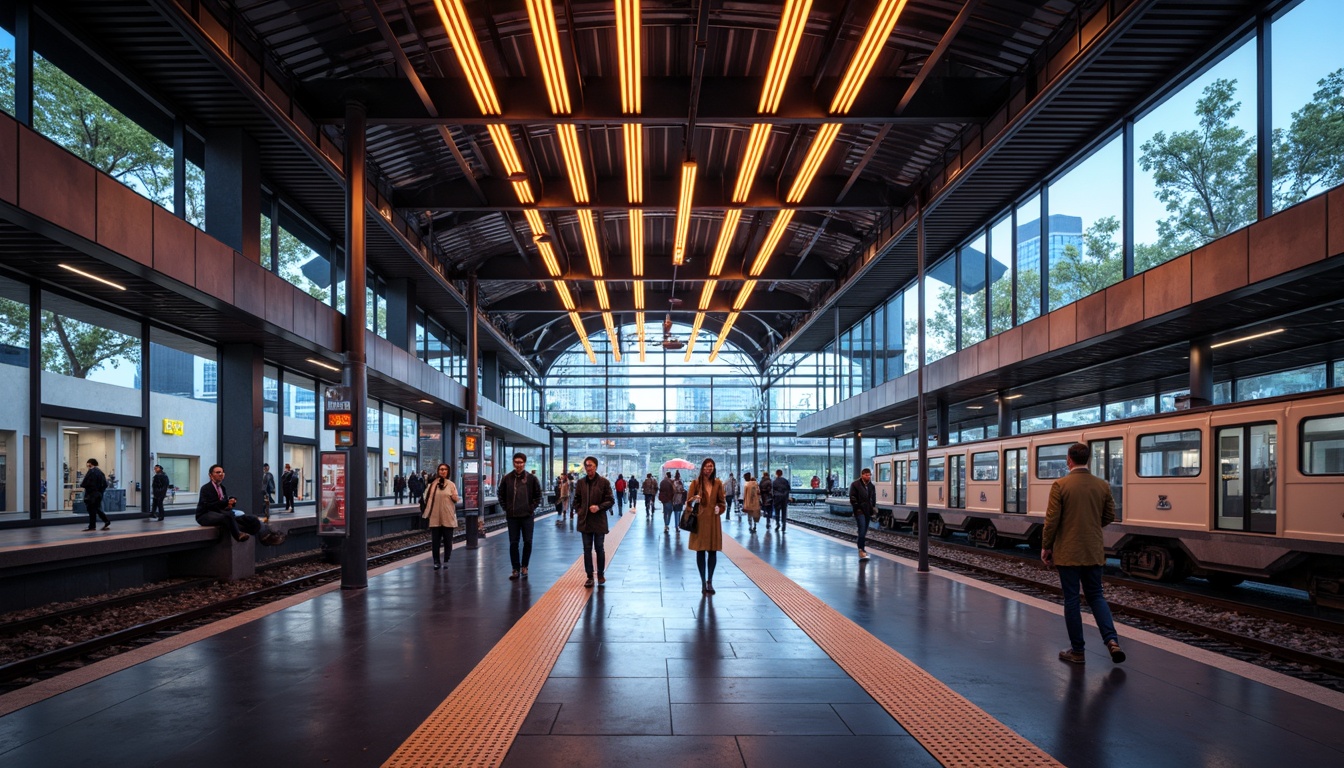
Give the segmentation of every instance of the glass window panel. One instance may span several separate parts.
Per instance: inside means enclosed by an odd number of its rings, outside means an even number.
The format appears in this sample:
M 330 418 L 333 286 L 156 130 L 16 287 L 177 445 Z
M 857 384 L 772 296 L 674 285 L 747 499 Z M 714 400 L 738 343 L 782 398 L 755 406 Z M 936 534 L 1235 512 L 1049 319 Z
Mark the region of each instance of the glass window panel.
M 186 168 L 185 188 L 186 210 L 184 214 L 185 220 L 202 230 L 205 228 L 205 173 L 203 169 L 188 159 L 185 164 Z M 269 251 L 269 247 L 265 250 Z
M 931 483 L 943 482 L 945 478 L 945 457 L 933 457 L 928 459 L 928 482 Z
M 1256 169 L 1256 69 L 1254 40 L 1249 40 L 1134 124 L 1134 203 L 1135 273 L 1141 272 L 1256 221 L 1257 180 Z
M 1189 389 L 1180 390 L 1162 393 L 1159 400 L 1159 411 L 1163 413 L 1172 412 L 1177 410 L 1176 404 L 1177 398 L 1185 395 L 1189 395 Z
M 1302 423 L 1302 448 L 1300 452 L 1302 464 L 1301 471 L 1309 475 L 1344 474 L 1344 416 L 1331 416 L 1318 418 L 1305 419 Z
M 1036 451 L 1036 479 L 1056 479 L 1064 476 L 1068 473 L 1067 460 L 1067 452 L 1071 444 L 1039 445 Z
M 1232 383 L 1229 381 L 1216 382 L 1213 389 L 1213 404 L 1217 405 L 1226 404 L 1232 402 Z
M 1138 398 L 1107 404 L 1105 412 L 1105 420 L 1110 421 L 1142 416 L 1152 415 L 1154 411 L 1154 397 L 1148 397 Z
M 1016 210 L 1016 242 L 1017 320 L 1020 324 L 1039 316 L 1041 312 L 1041 213 L 1042 203 L 1040 195 L 1036 195 Z
M 990 334 L 998 334 L 1012 327 L 1013 311 L 1013 270 L 1014 266 L 1011 216 L 1006 216 L 992 226 L 989 237 L 990 253 L 989 272 Z
M 1049 186 L 1049 240 L 1048 257 L 1050 302 L 1048 307 L 1053 310 L 1099 291 L 1123 278 L 1122 223 L 1123 202 L 1122 143 L 1119 135 Z
M 271 218 L 267 214 L 262 213 L 260 219 L 260 247 L 261 265 L 269 271 L 273 269 L 272 236 L 271 230 L 272 224 Z
M 330 303 L 331 272 L 331 264 L 328 258 L 314 249 L 282 225 L 279 231 L 278 246 L 278 272 L 279 276 L 323 303 Z
M 1273 23 L 1271 55 L 1272 89 L 1271 121 L 1274 134 L 1272 154 L 1273 174 L 1273 208 L 1277 211 L 1344 182 L 1344 53 L 1338 43 L 1338 30 L 1344 27 L 1344 5 L 1336 0 L 1305 0 Z
M 24 446 L 30 433 L 29 424 L 30 315 L 28 299 L 29 290 L 26 285 L 0 277 L 0 391 L 4 391 L 5 407 L 0 409 L 0 521 L 11 519 L 26 519 L 28 515 L 28 460 Z
M 987 270 L 986 237 L 982 235 L 959 251 L 961 322 L 960 348 L 965 348 L 984 340 L 986 322 Z
M 864 317 L 859 326 L 858 337 L 856 341 L 855 352 L 859 360 L 859 379 L 855 390 L 856 394 L 871 388 L 873 379 L 873 344 L 874 340 L 873 327 L 874 318 L 871 314 Z
M 44 292 L 42 296 L 42 346 L 41 363 L 44 374 L 43 403 L 127 415 L 140 416 L 141 354 L 140 324 L 135 321 L 84 305 L 75 300 Z
M 926 339 L 925 364 L 942 358 L 956 350 L 957 299 L 956 282 L 956 258 L 945 258 L 930 269 L 925 275 L 926 323 Z
M 974 453 L 972 457 L 972 479 L 978 481 L 997 481 L 999 477 L 999 457 L 997 451 Z
M 904 314 L 903 297 L 900 293 L 889 300 L 885 308 L 884 356 L 886 360 L 886 380 L 894 379 L 904 374 L 904 335 L 903 326 Z
M 1140 436 L 1138 443 L 1138 474 L 1142 477 L 1174 477 L 1195 476 L 1200 473 L 1200 457 L 1201 433 L 1197 430 L 1184 431 L 1144 435 Z
M 15 114 L 14 97 L 16 87 L 15 82 L 14 58 L 15 42 L 13 34 L 8 30 L 0 26 L 0 108 L 11 115 Z
M 284 435 L 312 439 L 316 437 L 317 414 L 316 385 L 312 379 L 285 373 L 283 377 L 283 392 L 282 411 L 284 418 Z
M 903 332 L 904 336 L 904 373 L 910 373 L 917 369 L 920 358 L 919 337 L 918 333 L 920 321 L 918 299 L 918 286 L 912 284 L 903 294 L 904 314 Z
M 1100 406 L 1092 406 L 1083 408 L 1063 411 L 1056 415 L 1056 428 L 1063 428 L 1097 423 L 1101 421 L 1101 411 Z
M 1244 378 L 1236 382 L 1236 401 L 1252 400 L 1318 390 L 1326 388 L 1326 367 L 1323 363 L 1314 366 Z
M 886 367 L 885 320 L 886 310 L 885 305 L 880 305 L 873 311 L 869 349 L 871 354 L 872 368 L 872 375 L 867 388 L 874 387 L 886 380 Z

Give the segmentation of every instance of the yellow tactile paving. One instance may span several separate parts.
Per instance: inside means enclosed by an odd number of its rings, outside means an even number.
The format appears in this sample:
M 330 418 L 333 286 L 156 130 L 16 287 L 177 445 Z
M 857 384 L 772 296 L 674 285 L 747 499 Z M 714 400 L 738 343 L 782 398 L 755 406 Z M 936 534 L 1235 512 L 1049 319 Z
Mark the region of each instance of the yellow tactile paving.
M 494 767 L 502 764 L 524 720 L 558 658 L 593 589 L 582 587 L 583 567 L 581 556 L 518 622 L 384 764 L 384 768 Z M 607 562 L 609 567 L 620 543 L 636 515 L 629 515 L 618 521 L 606 539 Z
M 725 535 L 724 553 L 841 667 L 881 705 L 944 766 L 1061 766 L 1054 758 L 958 694 L 925 671 Z

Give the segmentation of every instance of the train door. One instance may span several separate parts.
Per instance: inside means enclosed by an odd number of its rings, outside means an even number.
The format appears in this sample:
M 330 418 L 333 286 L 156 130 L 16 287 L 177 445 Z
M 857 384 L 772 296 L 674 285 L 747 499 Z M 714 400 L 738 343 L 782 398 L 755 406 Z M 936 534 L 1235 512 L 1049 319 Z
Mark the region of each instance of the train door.
M 902 505 L 907 504 L 907 484 L 909 481 L 906 461 L 903 460 L 895 462 L 894 483 L 894 503 Z
M 949 457 L 950 465 L 949 469 L 951 478 L 948 507 L 963 510 L 966 506 L 966 492 L 967 488 L 966 465 L 966 456 L 962 454 L 954 454 Z
M 1216 435 L 1219 473 L 1217 478 L 1215 526 L 1219 529 L 1273 534 L 1277 532 L 1277 424 L 1270 423 L 1217 428 Z
M 1027 448 L 1022 448 L 1009 448 L 1004 451 L 1004 462 L 1005 512 L 1012 513 L 1027 513 Z
M 1106 480 L 1110 486 L 1115 505 L 1116 521 L 1122 520 L 1123 502 L 1123 441 L 1120 437 L 1090 441 L 1091 459 L 1089 468 L 1093 475 Z

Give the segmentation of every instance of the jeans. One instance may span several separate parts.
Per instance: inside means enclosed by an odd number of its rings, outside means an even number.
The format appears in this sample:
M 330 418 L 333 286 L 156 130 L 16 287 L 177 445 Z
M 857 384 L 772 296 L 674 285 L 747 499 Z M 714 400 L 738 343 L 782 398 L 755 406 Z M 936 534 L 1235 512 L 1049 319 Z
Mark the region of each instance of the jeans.
M 787 528 L 787 502 L 775 502 L 774 509 L 777 523 L 782 530 Z
M 517 571 L 521 568 L 527 568 L 530 560 L 535 517 L 530 516 L 526 517 L 506 517 L 508 530 L 510 559 L 513 571 Z M 519 542 L 520 536 L 523 542 L 521 559 L 519 553 Z
M 440 564 L 440 550 L 442 546 L 445 550 L 444 555 L 444 560 L 450 559 L 453 539 L 455 530 L 453 527 L 439 526 L 431 526 L 431 549 L 434 564 Z
M 619 511 L 625 509 L 625 500 L 626 494 L 624 491 L 616 492 L 616 499 L 617 501 L 616 506 Z
M 862 550 L 866 549 L 866 540 L 869 527 L 871 520 L 867 515 L 860 513 L 855 514 L 858 531 L 857 549 Z
M 644 498 L 645 502 L 645 507 L 647 515 L 652 515 L 654 511 L 654 495 L 645 494 Z
M 1103 566 L 1057 566 L 1064 599 L 1064 616 L 1072 650 L 1082 652 L 1085 646 L 1079 596 L 1080 583 L 1104 643 L 1118 638 L 1110 609 L 1103 595 L 1102 578 Z
M 594 574 L 592 555 L 595 548 L 597 559 L 597 575 L 604 575 L 606 559 L 604 540 L 606 533 L 594 533 L 582 532 L 583 548 L 583 561 L 586 574 L 590 577 Z
M 665 527 L 669 527 L 672 521 L 673 509 L 673 505 L 670 503 L 663 503 L 663 515 Z

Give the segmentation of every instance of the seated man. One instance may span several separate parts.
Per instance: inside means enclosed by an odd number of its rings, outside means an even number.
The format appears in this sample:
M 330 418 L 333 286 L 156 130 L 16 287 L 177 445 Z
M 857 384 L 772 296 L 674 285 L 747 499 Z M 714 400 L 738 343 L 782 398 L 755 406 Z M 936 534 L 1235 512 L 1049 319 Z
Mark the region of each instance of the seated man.
M 222 465 L 214 464 L 209 471 L 211 480 L 200 488 L 196 516 L 198 524 L 205 526 L 217 526 L 227 530 L 234 540 L 242 542 L 250 538 L 249 534 L 260 534 L 262 544 L 274 546 L 284 542 L 285 536 L 284 532 L 267 527 L 256 517 L 234 509 L 237 499 L 228 495 L 222 483 L 225 475 Z

